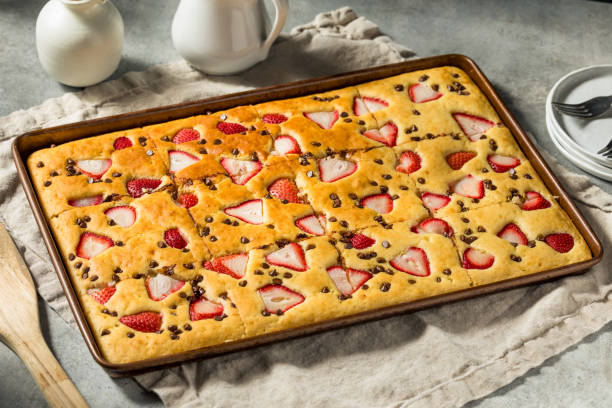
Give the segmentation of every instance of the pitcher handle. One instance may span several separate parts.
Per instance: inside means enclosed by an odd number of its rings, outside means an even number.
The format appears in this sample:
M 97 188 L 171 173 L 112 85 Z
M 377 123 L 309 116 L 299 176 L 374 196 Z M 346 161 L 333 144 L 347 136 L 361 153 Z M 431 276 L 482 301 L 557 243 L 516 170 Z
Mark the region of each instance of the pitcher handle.
M 266 58 L 268 54 L 270 48 L 280 33 L 286 21 L 288 13 L 288 0 L 272 0 L 274 5 L 276 14 L 273 26 L 267 38 L 263 44 L 261 48 L 262 56 L 262 60 Z

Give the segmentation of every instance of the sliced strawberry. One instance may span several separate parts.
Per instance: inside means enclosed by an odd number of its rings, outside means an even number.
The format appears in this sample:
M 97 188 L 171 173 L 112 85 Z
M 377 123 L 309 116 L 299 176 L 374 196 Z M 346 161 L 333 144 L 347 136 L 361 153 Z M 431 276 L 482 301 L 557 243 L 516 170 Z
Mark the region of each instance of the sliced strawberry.
M 477 153 L 469 151 L 461 151 L 455 152 L 450 154 L 446 156 L 446 160 L 449 166 L 454 170 L 458 170 L 462 168 L 464 164 L 472 159 L 477 156 Z
M 324 227 L 325 223 L 325 216 L 317 216 L 313 214 L 300 218 L 295 221 L 295 225 L 302 230 L 310 234 L 320 236 L 324 235 L 325 233 Z
M 438 99 L 442 96 L 442 93 L 436 91 L 424 83 L 418 83 L 409 87 L 409 95 L 411 100 L 416 103 L 422 103 Z
M 283 156 L 289 154 L 301 154 L 302 152 L 299 145 L 296 140 L 292 137 L 287 135 L 282 135 L 277 137 L 274 141 L 274 149 L 272 154 L 277 155 Z
M 371 129 L 364 132 L 363 131 L 363 135 L 371 139 L 382 143 L 390 147 L 395 146 L 396 142 L 397 133 L 398 131 L 397 127 L 393 122 L 389 121 L 383 126 L 379 129 Z
M 420 156 L 416 152 L 410 151 L 404 151 L 400 156 L 399 160 L 399 164 L 396 166 L 396 170 L 403 173 L 410 174 L 420 169 L 421 167 L 421 160 Z
M 336 110 L 332 111 L 323 111 L 317 112 L 303 113 L 305 117 L 311 120 L 317 124 L 320 128 L 325 129 L 330 129 L 334 124 L 338 120 L 339 116 L 338 112 Z
M 449 186 L 452 191 L 457 194 L 467 197 L 471 198 L 480 199 L 484 197 L 484 184 L 482 180 L 470 174 L 467 176 L 453 183 Z
M 81 258 L 90 259 L 98 255 L 103 252 L 107 249 L 114 246 L 113 240 L 105 236 L 100 235 L 90 232 L 85 232 L 81 234 L 79 242 L 76 248 L 76 255 Z
M 145 281 L 147 292 L 150 298 L 155 301 L 161 301 L 171 294 L 181 289 L 185 284 L 185 282 L 180 280 L 175 279 L 163 274 L 158 274 L 153 277 L 147 277 Z
M 224 211 L 225 214 L 235 217 L 245 222 L 256 225 L 263 223 L 263 205 L 261 199 L 254 199 L 242 203 L 238 205 L 226 208 Z
M 390 261 L 390 265 L 396 269 L 409 274 L 422 277 L 430 275 L 430 270 L 428 257 L 423 249 L 416 247 L 409 248 L 403 253 L 397 256 Z
M 350 295 L 356 291 L 367 281 L 372 278 L 372 274 L 366 271 L 349 268 L 344 269 L 340 266 L 334 266 L 327 269 L 327 272 L 339 291 L 346 296 Z
M 350 240 L 353 247 L 353 248 L 358 249 L 364 249 L 370 247 L 376 242 L 375 239 L 369 237 L 360 233 L 357 233 L 352 236 Z
M 520 161 L 518 158 L 506 156 L 498 155 L 488 155 L 487 159 L 491 167 L 495 172 L 500 173 L 506 172 L 511 169 L 519 165 Z
M 303 200 L 299 196 L 299 190 L 294 181 L 287 178 L 281 178 L 276 180 L 268 186 L 268 191 L 272 197 L 291 203 L 303 203 Z
M 441 195 L 433 193 L 426 192 L 421 195 L 421 198 L 425 206 L 431 211 L 436 211 L 448 205 L 451 200 L 451 198 L 445 195 Z
M 265 256 L 268 263 L 279 266 L 282 266 L 297 271 L 307 271 L 307 265 L 304 252 L 300 245 L 296 243 L 290 243 L 279 249 Z
M 454 113 L 453 117 L 459 125 L 463 131 L 468 137 L 472 141 L 476 141 L 480 139 L 480 137 L 486 133 L 488 129 L 489 129 L 495 125 L 495 123 L 489 120 L 479 117 L 468 114 L 460 113 Z
M 393 210 L 393 201 L 391 196 L 386 193 L 381 194 L 376 194 L 365 197 L 360 200 L 360 204 L 364 207 L 369 208 L 375 211 L 380 214 L 387 214 Z
M 152 333 L 157 332 L 161 329 L 162 319 L 162 314 L 153 312 L 142 312 L 137 314 L 122 316 L 119 320 L 121 323 L 134 330 L 147 333 Z
M 232 158 L 221 158 L 220 163 L 235 184 L 242 185 L 246 184 L 249 180 L 261 171 L 262 165 L 260 161 L 256 160 L 240 160 Z
M 132 142 L 129 138 L 125 137 L 120 137 L 114 140 L 113 147 L 115 150 L 119 150 L 127 148 L 134 146 Z
M 138 198 L 145 194 L 153 192 L 156 189 L 161 185 L 161 180 L 155 179 L 134 179 L 127 182 L 126 187 L 128 192 L 132 198 Z
M 368 113 L 373 113 L 389 106 L 388 102 L 378 98 L 370 97 L 356 97 L 354 100 L 353 108 L 355 115 L 359 116 Z
M 551 206 L 550 202 L 543 197 L 540 193 L 532 191 L 526 192 L 526 201 L 522 204 L 521 209 L 527 211 L 549 208 Z
M 235 134 L 245 132 L 248 130 L 246 127 L 238 123 L 224 122 L 219 122 L 217 125 L 217 129 L 227 135 Z
M 574 240 L 571 234 L 563 233 L 554 233 L 546 236 L 544 240 L 551 247 L 558 252 L 563 253 L 567 253 L 573 248 L 574 244 Z
M 201 159 L 189 153 L 183 151 L 173 150 L 169 150 L 168 155 L 170 164 L 169 167 L 169 172 L 174 173 L 179 171 L 187 167 L 196 163 Z
M 103 196 L 101 195 L 96 195 L 98 196 L 85 197 L 77 199 L 72 199 L 68 200 L 68 204 L 71 206 L 76 207 L 84 207 L 96 205 L 101 204 L 103 201 Z
M 354 98 L 353 109 L 354 113 L 356 116 L 360 116 L 366 114 L 370 113 L 369 112 L 362 98 L 356 97 Z
M 185 248 L 188 244 L 187 240 L 179 230 L 178 228 L 175 228 L 164 231 L 164 240 L 168 246 L 177 249 L 181 249 Z
M 178 144 L 184 143 L 200 139 L 200 134 L 197 130 L 190 128 L 185 128 L 180 130 L 173 136 L 172 141 L 173 143 Z
M 496 235 L 512 244 L 519 245 L 527 245 L 528 241 L 527 237 L 517 225 L 513 223 L 509 223 Z
M 417 225 L 411 228 L 412 232 L 419 233 L 431 233 L 443 235 L 445 237 L 451 237 L 453 234 L 453 230 L 451 226 L 445 221 L 441 219 L 435 218 L 431 218 L 424 220 Z
M 234 278 L 239 279 L 245 275 L 248 261 L 248 253 L 241 253 L 237 254 L 233 254 L 216 258 L 211 261 L 204 264 L 205 268 L 212 270 L 218 273 L 226 274 Z
M 287 116 L 284 115 L 279 113 L 270 113 L 268 114 L 264 114 L 262 118 L 263 122 L 269 124 L 279 124 L 284 122 L 288 120 Z
M 357 163 L 346 160 L 342 160 L 333 156 L 329 156 L 318 160 L 319 173 L 321 181 L 326 182 L 333 182 L 348 176 L 354 173 L 358 167 Z
M 103 289 L 91 289 L 87 291 L 87 294 L 91 296 L 95 301 L 103 305 L 113 296 L 116 291 L 116 286 L 109 286 Z
M 284 286 L 280 285 L 269 284 L 257 290 L 264 304 L 265 309 L 268 313 L 280 315 L 304 301 L 305 297 L 299 293 L 292 290 Z
M 495 257 L 487 252 L 474 248 L 470 247 L 464 251 L 462 263 L 463 268 L 470 269 L 486 269 L 492 266 L 494 262 Z
M 183 194 L 178 197 L 178 201 L 181 206 L 187 209 L 197 205 L 198 201 L 198 197 L 194 194 L 190 193 L 185 193 L 187 194 Z
M 195 321 L 212 318 L 223 315 L 224 309 L 222 305 L 211 301 L 203 297 L 202 297 L 190 303 L 189 310 L 190 320 Z
M 116 224 L 122 227 L 129 227 L 135 223 L 136 217 L 136 211 L 133 207 L 129 206 L 118 206 L 107 209 L 104 214 Z
M 112 164 L 112 160 L 108 159 L 91 159 L 87 160 L 77 160 L 76 165 L 82 173 L 95 180 L 99 180 L 108 170 Z

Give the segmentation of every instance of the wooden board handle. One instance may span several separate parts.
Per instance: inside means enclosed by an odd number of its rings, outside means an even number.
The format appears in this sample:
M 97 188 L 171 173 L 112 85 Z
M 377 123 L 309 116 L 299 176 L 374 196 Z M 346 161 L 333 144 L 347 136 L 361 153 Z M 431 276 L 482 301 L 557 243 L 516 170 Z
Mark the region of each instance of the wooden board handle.
M 83 407 L 88 407 L 86 402 L 64 371 L 49 349 L 41 335 L 37 336 L 33 336 L 27 340 L 13 345 L 14 350 L 21 358 L 39 386 L 47 402 L 52 408 Z

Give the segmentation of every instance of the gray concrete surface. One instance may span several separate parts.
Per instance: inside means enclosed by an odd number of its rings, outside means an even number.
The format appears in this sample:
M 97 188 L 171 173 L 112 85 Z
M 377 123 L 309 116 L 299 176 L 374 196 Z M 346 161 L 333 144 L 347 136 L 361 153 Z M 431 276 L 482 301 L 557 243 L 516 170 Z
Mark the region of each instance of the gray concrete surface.
M 451 0 L 439 1 L 293 0 L 287 28 L 308 21 L 318 12 L 346 5 L 379 24 L 383 31 L 423 56 L 454 52 L 466 54 L 475 60 L 498 88 L 503 98 L 524 126 L 548 152 L 560 157 L 547 135 L 544 117 L 544 102 L 546 94 L 555 81 L 565 73 L 585 65 L 609 63 L 612 55 L 612 4 L 589 1 L 533 1 Z M 577 345 L 484 399 L 470 403 L 469 407 L 612 407 L 612 323 Z M 37 61 L 34 40 L 35 19 L 45 0 L 0 0 L 0 116 L 34 105 L 73 89 L 61 86 L 45 75 Z M 79 334 L 68 326 L 46 305 L 40 305 L 43 330 L 52 349 L 87 401 L 94 407 L 161 406 L 159 400 L 129 379 L 115 380 L 108 377 L 90 357 Z M 126 27 L 126 40 L 123 59 L 114 77 L 133 70 L 142 70 L 152 65 L 178 59 L 169 37 L 171 18 L 179 0 L 153 0 L 143 1 L 113 0 L 123 16 Z M 6 346 L 0 345 L 0 407 L 37 407 L 45 405 L 44 400 L 20 360 Z M 612 193 L 612 184 L 593 178 L 593 183 Z M 567 168 L 580 172 L 568 162 Z

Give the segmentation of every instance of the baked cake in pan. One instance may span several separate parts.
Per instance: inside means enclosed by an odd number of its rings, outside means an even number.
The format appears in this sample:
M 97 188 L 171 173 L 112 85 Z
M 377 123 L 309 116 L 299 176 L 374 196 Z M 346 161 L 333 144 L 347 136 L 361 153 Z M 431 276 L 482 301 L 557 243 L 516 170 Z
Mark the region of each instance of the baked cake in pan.
M 442 67 L 397 76 L 311 96 L 238 107 L 225 111 L 79 140 L 35 152 L 28 158 L 28 167 L 38 196 L 90 325 L 105 358 L 112 363 L 126 363 L 216 345 L 495 282 L 586 260 L 592 256 L 582 236 L 541 180 L 489 102 L 464 71 L 454 67 Z

